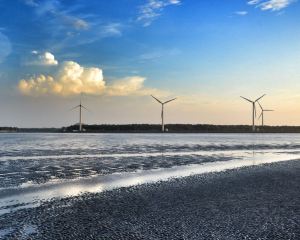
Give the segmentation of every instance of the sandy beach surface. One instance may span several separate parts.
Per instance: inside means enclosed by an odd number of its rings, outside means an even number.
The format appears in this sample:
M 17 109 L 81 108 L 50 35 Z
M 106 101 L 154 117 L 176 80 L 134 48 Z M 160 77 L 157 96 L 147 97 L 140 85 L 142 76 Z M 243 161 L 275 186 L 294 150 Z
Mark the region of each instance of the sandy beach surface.
M 0 239 L 7 239 L 296 239 L 300 239 L 300 160 L 248 167 L 216 173 L 203 174 L 161 182 L 146 184 L 96 193 L 91 193 L 69 198 L 55 199 L 44 203 L 38 207 L 24 209 L 0 215 Z

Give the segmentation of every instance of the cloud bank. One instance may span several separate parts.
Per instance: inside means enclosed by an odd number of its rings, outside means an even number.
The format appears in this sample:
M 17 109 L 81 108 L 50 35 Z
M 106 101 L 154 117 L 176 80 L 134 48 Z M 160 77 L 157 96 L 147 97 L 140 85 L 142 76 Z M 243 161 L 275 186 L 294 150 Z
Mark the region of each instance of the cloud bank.
M 254 5 L 264 11 L 270 10 L 271 11 L 279 11 L 287 7 L 291 4 L 297 1 L 295 0 L 252 0 L 248 1 L 249 6 L 250 5 Z
M 82 93 L 94 95 L 119 96 L 140 95 L 147 95 L 151 93 L 158 93 L 162 92 L 156 89 L 145 88 L 144 85 L 146 78 L 139 76 L 131 76 L 116 80 L 109 83 L 105 82 L 102 69 L 95 67 L 84 67 L 73 61 L 67 61 L 60 64 L 58 72 L 54 76 L 41 74 L 36 76 L 33 76 L 28 79 L 23 79 L 19 81 L 18 88 L 21 93 L 25 95 L 34 96 L 52 95 L 61 96 L 67 96 L 76 95 Z

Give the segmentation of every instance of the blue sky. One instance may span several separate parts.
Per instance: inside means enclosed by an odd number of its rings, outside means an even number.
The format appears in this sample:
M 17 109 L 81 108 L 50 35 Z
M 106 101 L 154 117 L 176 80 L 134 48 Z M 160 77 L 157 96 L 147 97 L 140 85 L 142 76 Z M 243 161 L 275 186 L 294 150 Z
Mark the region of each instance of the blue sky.
M 167 121 L 185 123 L 250 124 L 250 106 L 238 98 L 241 94 L 253 99 L 264 93 L 268 94 L 263 103 L 269 108 L 276 108 L 276 112 L 272 113 L 267 120 L 269 124 L 300 124 L 300 112 L 297 107 L 300 87 L 300 27 L 300 3 L 295 0 L 209 0 L 205 1 L 187 0 L 121 0 L 115 1 L 93 0 L 0 0 L 1 13 L 0 18 L 0 106 L 5 115 L 0 117 L 0 125 L 33 126 L 60 126 L 74 123 L 77 113 L 66 111 L 78 102 L 80 92 L 84 92 L 84 101 L 94 113 L 85 115 L 85 123 L 122 123 L 159 122 L 159 106 L 148 97 L 152 93 L 164 99 L 178 95 L 178 101 L 168 105 Z

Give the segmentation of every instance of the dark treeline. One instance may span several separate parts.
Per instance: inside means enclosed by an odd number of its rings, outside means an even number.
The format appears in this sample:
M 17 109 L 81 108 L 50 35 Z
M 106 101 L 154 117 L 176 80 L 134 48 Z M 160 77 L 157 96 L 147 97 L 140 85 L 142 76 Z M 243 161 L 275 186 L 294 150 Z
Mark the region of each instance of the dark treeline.
M 165 129 L 170 133 L 248 133 L 252 132 L 252 127 L 248 125 L 221 125 L 199 124 L 166 124 Z M 84 132 L 93 133 L 157 133 L 161 132 L 161 125 L 157 124 L 135 124 L 113 125 L 106 124 L 102 125 L 83 125 Z M 78 132 L 78 125 L 73 125 L 68 127 L 56 128 L 27 128 L 5 127 L 0 127 L 0 132 L 66 132 Z M 256 126 L 256 132 L 275 133 L 300 133 L 300 126 Z
M 252 132 L 252 126 L 246 125 L 220 125 L 198 124 L 168 124 L 164 126 L 168 133 L 248 133 Z M 127 124 L 125 125 L 83 125 L 83 129 L 87 132 L 102 133 L 157 133 L 161 132 L 161 125 L 151 124 Z M 278 133 L 300 133 L 300 126 L 266 126 L 262 127 L 256 127 L 257 132 Z M 67 132 L 71 132 L 78 131 L 78 125 L 73 125 L 62 129 L 62 131 Z
M 15 132 L 19 129 L 18 128 L 14 127 L 0 127 L 0 132 Z
M 59 132 L 63 132 L 63 128 L 18 128 L 18 132 L 31 132 L 41 133 L 45 132 L 43 133 Z

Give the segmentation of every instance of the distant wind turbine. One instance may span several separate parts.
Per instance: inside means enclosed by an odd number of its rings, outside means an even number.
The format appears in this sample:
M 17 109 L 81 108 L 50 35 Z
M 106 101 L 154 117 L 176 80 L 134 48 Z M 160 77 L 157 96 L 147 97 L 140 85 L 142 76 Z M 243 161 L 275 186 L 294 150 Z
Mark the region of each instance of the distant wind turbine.
M 250 100 L 242 96 L 239 96 L 252 104 L 252 131 L 255 132 L 255 122 L 256 112 L 256 108 L 255 103 L 266 95 L 266 94 L 263 95 L 255 100 L 255 101 Z
M 79 108 L 79 130 L 81 133 L 83 129 L 82 126 L 82 108 L 89 111 L 86 107 L 82 105 L 81 95 L 80 98 L 80 104 L 69 110 L 75 110 L 73 109 Z
M 268 112 L 273 111 L 275 110 L 265 109 L 263 109 L 263 108 L 259 102 L 258 100 L 258 103 L 261 109 L 261 113 L 259 117 L 259 120 L 261 117 L 262 121 L 262 128 L 264 125 L 264 112 Z
M 165 131 L 164 126 L 164 105 L 170 102 L 175 100 L 177 98 L 174 98 L 170 100 L 163 102 L 158 99 L 152 95 L 151 94 L 152 98 L 153 98 L 158 102 L 161 104 L 162 108 L 161 112 L 162 128 L 162 132 L 163 132 Z

